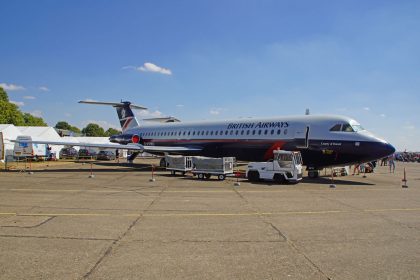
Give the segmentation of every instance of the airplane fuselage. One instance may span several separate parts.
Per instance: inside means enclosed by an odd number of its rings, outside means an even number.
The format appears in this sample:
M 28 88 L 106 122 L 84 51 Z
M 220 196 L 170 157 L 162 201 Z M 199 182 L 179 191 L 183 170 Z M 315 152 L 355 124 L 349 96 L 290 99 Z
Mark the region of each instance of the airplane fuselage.
M 263 161 L 272 158 L 274 149 L 293 150 L 301 151 L 304 164 L 310 168 L 318 169 L 329 166 L 338 166 L 371 161 L 390 155 L 395 151 L 394 147 L 385 141 L 376 137 L 367 131 L 361 128 L 357 122 L 349 118 L 341 116 L 310 116 L 292 116 L 261 119 L 242 119 L 225 121 L 205 122 L 186 122 L 150 124 L 145 124 L 138 127 L 134 127 L 124 131 L 124 135 L 138 135 L 145 146 L 178 146 L 200 148 L 199 152 L 186 152 L 182 154 L 197 154 L 212 157 L 232 156 L 244 161 Z

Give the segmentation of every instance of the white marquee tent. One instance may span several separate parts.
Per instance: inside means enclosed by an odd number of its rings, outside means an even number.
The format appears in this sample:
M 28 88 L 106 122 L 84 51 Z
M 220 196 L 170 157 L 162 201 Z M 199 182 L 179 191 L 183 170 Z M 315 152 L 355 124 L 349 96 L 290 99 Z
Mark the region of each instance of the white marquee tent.
M 21 132 L 21 135 L 30 136 L 32 137 L 32 140 L 41 140 L 54 141 L 58 141 L 62 140 L 62 139 L 53 127 L 40 127 L 30 126 L 26 127 L 22 126 L 17 126 L 19 127 L 15 127 Z M 52 145 L 51 148 L 51 153 L 55 153 L 57 158 L 59 158 L 59 152 L 63 147 L 64 146 Z
M 5 160 L 7 156 L 13 156 L 14 145 L 15 144 L 9 140 L 15 140 L 18 136 L 22 135 L 22 134 L 19 129 L 17 129 L 14 125 L 10 124 L 0 124 L 0 160 L 3 161 Z

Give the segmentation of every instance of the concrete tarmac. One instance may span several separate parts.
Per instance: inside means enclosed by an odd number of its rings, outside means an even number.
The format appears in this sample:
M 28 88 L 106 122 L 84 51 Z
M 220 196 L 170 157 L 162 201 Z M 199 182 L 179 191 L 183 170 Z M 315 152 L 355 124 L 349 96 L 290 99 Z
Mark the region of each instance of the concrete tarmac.
M 374 174 L 340 177 L 335 180 L 336 188 L 330 188 L 330 180 L 325 177 L 314 180 L 305 179 L 297 185 L 277 185 L 273 183 L 250 183 L 242 179 L 239 186 L 233 186 L 236 179 L 200 181 L 191 177 L 172 176 L 162 170 L 155 173 L 155 182 L 150 182 L 151 171 L 144 163 L 157 163 L 156 159 L 143 161 L 136 165 L 137 169 L 123 165 L 101 162 L 92 165 L 95 178 L 89 178 L 90 164 L 66 163 L 34 165 L 33 175 L 19 171 L 22 166 L 11 172 L 0 171 L 0 279 L 318 279 L 420 279 L 420 163 L 397 163 L 397 172 L 391 175 L 386 167 L 378 167 Z M 407 169 L 408 188 L 402 189 L 401 184 L 403 166 Z

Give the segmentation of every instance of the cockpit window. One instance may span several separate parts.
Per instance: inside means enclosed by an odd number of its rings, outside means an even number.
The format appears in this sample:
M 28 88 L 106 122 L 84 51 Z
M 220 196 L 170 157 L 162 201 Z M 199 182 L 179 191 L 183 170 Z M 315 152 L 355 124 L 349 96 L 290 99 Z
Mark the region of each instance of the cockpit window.
M 356 132 L 364 130 L 364 128 L 360 125 L 352 125 L 353 130 Z
M 350 121 L 350 123 L 337 124 L 330 128 L 330 131 L 334 131 L 339 132 L 339 131 L 344 132 L 358 132 L 364 130 L 364 129 L 361 125 L 356 122 L 352 121 Z
M 343 125 L 339 124 L 337 124 L 333 126 L 330 130 L 331 131 L 341 131 L 341 126 Z
M 342 131 L 347 132 L 354 132 L 354 131 L 351 125 L 349 124 L 343 124 L 342 129 Z

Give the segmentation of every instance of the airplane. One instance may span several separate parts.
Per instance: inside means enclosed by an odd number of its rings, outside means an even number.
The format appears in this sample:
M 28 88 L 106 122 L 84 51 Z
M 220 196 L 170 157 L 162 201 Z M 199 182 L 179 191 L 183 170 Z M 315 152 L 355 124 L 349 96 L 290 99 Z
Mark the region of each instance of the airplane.
M 339 166 L 368 162 L 388 156 L 395 152 L 395 148 L 388 142 L 375 136 L 364 128 L 355 120 L 345 116 L 325 115 L 312 115 L 290 116 L 267 118 L 256 118 L 216 121 L 182 122 L 173 117 L 152 119 L 159 122 L 150 123 L 146 122 L 140 124 L 131 109 L 147 110 L 142 106 L 135 105 L 128 101 L 115 102 L 79 101 L 79 103 L 111 106 L 116 108 L 122 130 L 121 134 L 110 136 L 110 144 L 81 143 L 75 144 L 70 142 L 60 141 L 28 141 L 35 143 L 55 145 L 62 145 L 126 149 L 134 152 L 128 159 L 131 163 L 139 153 L 144 152 L 155 154 L 172 153 L 186 155 L 198 155 L 210 157 L 234 157 L 241 161 L 264 161 L 272 158 L 274 150 L 278 149 L 301 152 L 304 165 L 308 168 L 308 177 L 315 178 L 319 176 L 319 171 L 326 167 Z M 164 158 L 162 158 L 160 165 L 165 166 Z

